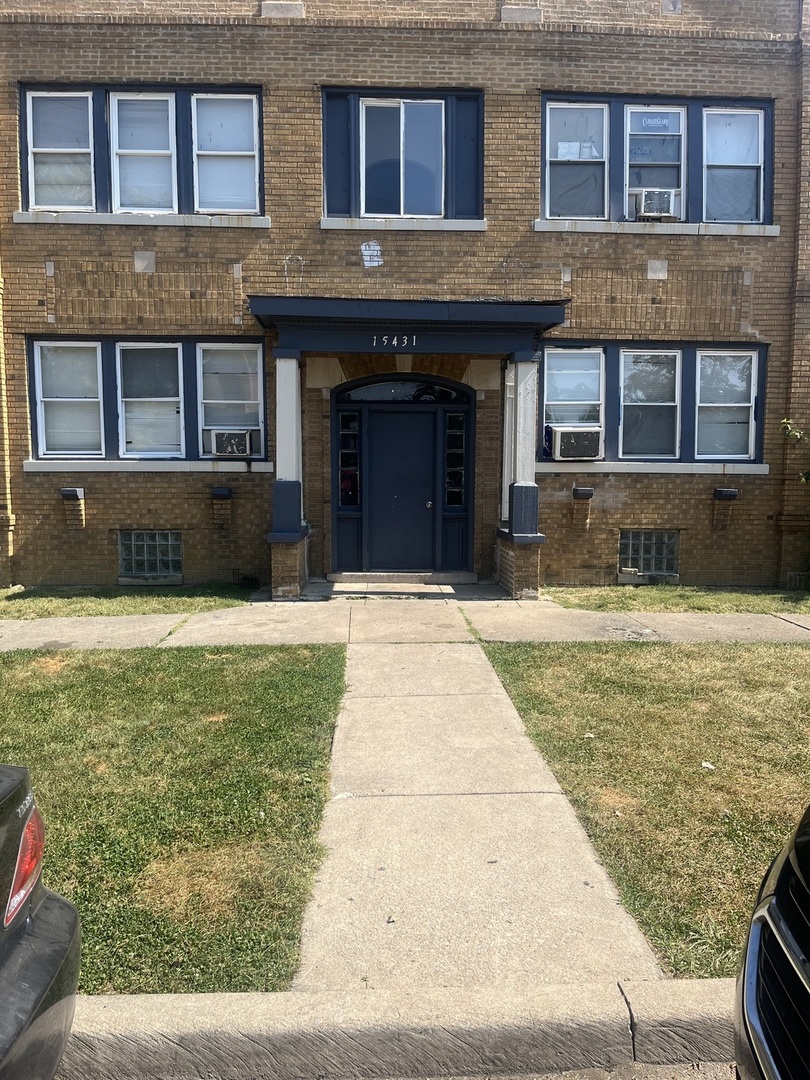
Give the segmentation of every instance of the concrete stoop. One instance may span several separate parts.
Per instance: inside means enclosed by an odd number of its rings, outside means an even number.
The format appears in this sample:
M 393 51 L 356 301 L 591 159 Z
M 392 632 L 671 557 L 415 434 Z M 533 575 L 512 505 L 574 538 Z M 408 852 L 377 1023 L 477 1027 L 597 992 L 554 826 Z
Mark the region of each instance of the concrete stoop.
M 732 1022 L 733 980 L 668 981 L 578 985 L 412 991 L 182 995 L 79 997 L 73 1031 L 57 1080 L 341 1080 L 345 1078 L 424 1077 L 485 1077 L 524 1073 L 556 1073 L 586 1069 L 619 1069 L 637 1062 L 655 1065 L 731 1061 L 734 1055 Z

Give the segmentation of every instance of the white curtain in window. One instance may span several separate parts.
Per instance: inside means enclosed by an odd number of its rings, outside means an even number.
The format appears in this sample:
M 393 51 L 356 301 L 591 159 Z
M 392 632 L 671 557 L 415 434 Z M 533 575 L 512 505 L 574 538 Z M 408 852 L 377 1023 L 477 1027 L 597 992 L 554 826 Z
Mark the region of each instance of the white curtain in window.
M 197 96 L 194 100 L 195 116 L 195 149 L 197 173 L 197 209 L 211 211 L 242 211 L 253 212 L 258 209 L 258 198 L 256 172 L 257 133 L 255 118 L 255 104 L 253 99 Z
M 46 401 L 43 406 L 44 422 L 45 450 L 49 453 L 95 453 L 101 451 L 101 438 L 100 411 L 98 402 L 68 401 Z

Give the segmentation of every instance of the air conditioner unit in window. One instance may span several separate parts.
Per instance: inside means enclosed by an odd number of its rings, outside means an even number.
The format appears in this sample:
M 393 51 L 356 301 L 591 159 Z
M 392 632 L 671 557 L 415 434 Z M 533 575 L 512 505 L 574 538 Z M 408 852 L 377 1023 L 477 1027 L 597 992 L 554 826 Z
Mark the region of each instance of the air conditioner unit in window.
M 218 457 L 251 457 L 251 431 L 226 431 L 218 430 L 212 432 L 212 446 L 213 454 Z
M 638 218 L 675 218 L 675 201 L 676 191 L 672 189 L 643 189 L 640 193 Z
M 592 460 L 599 459 L 602 455 L 602 429 L 598 427 L 587 427 L 551 426 L 551 446 L 553 460 Z

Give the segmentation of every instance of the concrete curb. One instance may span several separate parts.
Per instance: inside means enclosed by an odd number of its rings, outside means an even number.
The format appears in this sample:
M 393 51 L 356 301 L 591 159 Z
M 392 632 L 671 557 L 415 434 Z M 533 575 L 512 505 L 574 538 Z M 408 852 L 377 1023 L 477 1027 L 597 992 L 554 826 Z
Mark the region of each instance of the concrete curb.
M 79 997 L 72 1034 L 58 1075 L 61 1080 L 195 1080 L 335 1080 L 346 1077 L 469 1077 L 618 1067 L 636 1062 L 671 1065 L 696 1061 L 731 1061 L 734 1055 L 732 1022 L 733 980 L 714 980 L 466 989 L 428 990 L 417 992 L 219 994 Z

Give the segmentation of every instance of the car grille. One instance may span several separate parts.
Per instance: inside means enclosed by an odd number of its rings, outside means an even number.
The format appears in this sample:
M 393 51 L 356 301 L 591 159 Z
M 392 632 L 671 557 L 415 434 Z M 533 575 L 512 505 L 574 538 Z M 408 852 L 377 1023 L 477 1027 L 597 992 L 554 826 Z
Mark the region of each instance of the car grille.
M 758 942 L 756 965 L 755 1018 L 755 1042 L 759 1044 L 761 1062 L 770 1080 L 810 1080 L 810 934 L 810 894 L 790 861 L 786 861 L 777 885 L 776 894 L 755 918 Z

